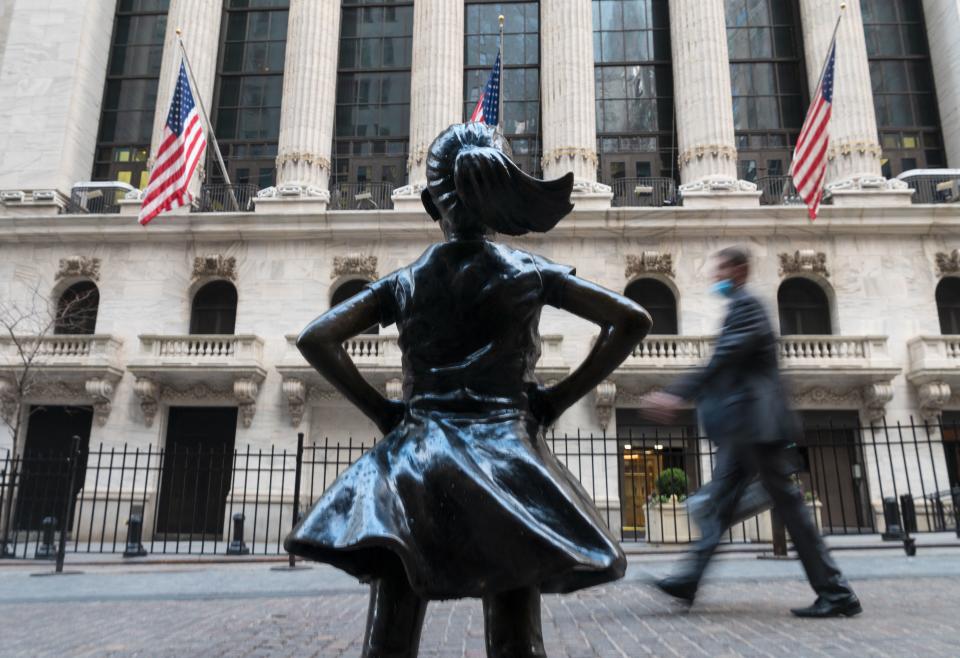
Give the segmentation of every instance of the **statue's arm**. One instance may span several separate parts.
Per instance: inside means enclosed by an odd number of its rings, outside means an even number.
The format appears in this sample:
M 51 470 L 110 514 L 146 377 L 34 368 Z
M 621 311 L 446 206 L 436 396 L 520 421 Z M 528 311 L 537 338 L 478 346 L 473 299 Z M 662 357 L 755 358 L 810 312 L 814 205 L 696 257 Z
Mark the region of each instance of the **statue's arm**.
M 385 435 L 402 419 L 404 409 L 401 402 L 387 399 L 364 379 L 343 347 L 343 342 L 359 334 L 366 328 L 379 322 L 380 312 L 378 299 L 371 290 L 366 289 L 323 314 L 314 320 L 302 331 L 297 340 L 297 347 L 309 363 L 366 416 L 373 420 Z
M 626 297 L 575 276 L 567 276 L 559 303 L 560 308 L 600 326 L 600 333 L 591 351 L 581 365 L 568 376 L 555 385 L 541 390 L 541 395 L 552 421 L 599 384 L 617 368 L 649 331 L 652 325 L 651 317 L 642 307 Z

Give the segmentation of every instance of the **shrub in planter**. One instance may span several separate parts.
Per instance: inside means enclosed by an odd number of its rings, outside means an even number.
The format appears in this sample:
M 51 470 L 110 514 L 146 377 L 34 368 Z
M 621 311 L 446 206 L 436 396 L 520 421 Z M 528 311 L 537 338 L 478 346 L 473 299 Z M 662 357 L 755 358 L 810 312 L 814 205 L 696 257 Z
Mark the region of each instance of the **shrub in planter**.
M 679 500 L 684 500 L 687 490 L 687 477 L 684 471 L 679 468 L 668 468 L 663 471 L 656 480 L 656 488 L 661 500 L 670 498 L 675 496 Z

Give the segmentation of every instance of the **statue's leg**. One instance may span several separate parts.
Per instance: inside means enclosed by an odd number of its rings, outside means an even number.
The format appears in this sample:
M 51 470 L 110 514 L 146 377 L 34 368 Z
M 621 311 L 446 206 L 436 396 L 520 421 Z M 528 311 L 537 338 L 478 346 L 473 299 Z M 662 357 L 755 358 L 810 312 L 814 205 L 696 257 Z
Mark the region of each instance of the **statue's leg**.
M 485 596 L 483 602 L 487 654 L 488 658 L 545 658 L 546 654 L 543 644 L 541 621 L 541 604 L 539 588 L 528 587 Z
M 401 568 L 386 576 L 373 579 L 370 583 L 371 592 L 364 643 L 361 658 L 417 658 L 421 632 L 427 605 L 427 601 L 415 594 Z

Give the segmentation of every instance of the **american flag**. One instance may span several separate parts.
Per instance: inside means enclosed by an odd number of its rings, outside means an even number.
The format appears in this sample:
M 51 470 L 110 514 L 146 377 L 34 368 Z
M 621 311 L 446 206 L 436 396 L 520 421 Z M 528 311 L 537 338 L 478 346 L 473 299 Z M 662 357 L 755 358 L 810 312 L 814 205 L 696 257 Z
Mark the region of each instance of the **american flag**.
M 192 92 L 184 63 L 181 62 L 178 80 L 165 126 L 162 141 L 158 149 L 148 185 L 144 191 L 138 222 L 144 226 L 160 213 L 191 203 L 191 195 L 187 189 L 206 146 L 206 138 Z
M 829 143 L 829 123 L 831 118 L 834 86 L 834 71 L 836 48 L 836 37 L 833 38 L 820 84 L 809 109 L 795 148 L 791 170 L 791 175 L 797 191 L 806 204 L 811 221 L 816 219 L 823 196 L 827 163 L 827 151 Z
M 501 71 L 501 60 L 499 50 L 496 60 L 485 87 L 470 118 L 470 122 L 482 122 L 488 125 L 498 125 L 499 119 L 499 106 Z

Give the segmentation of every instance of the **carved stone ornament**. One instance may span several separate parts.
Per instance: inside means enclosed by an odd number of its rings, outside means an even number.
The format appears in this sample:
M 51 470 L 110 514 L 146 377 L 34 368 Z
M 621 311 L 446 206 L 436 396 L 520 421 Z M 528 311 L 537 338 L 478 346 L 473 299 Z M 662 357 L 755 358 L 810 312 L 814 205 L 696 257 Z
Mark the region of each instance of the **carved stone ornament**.
M 830 406 L 845 407 L 859 407 L 862 403 L 862 397 L 859 391 L 855 389 L 843 391 L 836 390 L 820 386 L 814 386 L 803 390 L 792 395 L 792 404 L 798 408 Z
M 195 257 L 192 275 L 193 280 L 208 277 L 212 277 L 225 279 L 236 282 L 236 261 L 235 257 L 225 257 L 220 254 L 210 254 Z
M 97 258 L 86 257 L 78 255 L 60 259 L 59 264 L 59 268 L 55 276 L 57 280 L 65 278 L 85 278 L 94 281 L 99 281 L 101 260 Z
M 233 387 L 233 393 L 239 404 L 239 412 L 242 424 L 246 429 L 251 426 L 256 410 L 256 398 L 259 391 L 259 383 L 253 379 L 246 378 L 235 380 Z
M 281 384 L 282 392 L 287 401 L 289 411 L 291 418 L 291 424 L 294 428 L 299 427 L 305 414 L 307 391 L 306 386 L 302 380 L 298 379 L 284 379 Z
M 377 269 L 378 265 L 378 260 L 376 256 L 371 255 L 365 256 L 357 254 L 353 254 L 345 256 L 335 256 L 330 278 L 335 279 L 342 276 L 349 275 L 354 275 L 361 276 L 370 280 L 375 280 L 379 278 Z
M 94 415 L 94 419 L 99 426 L 104 426 L 111 411 L 114 391 L 114 383 L 108 380 L 99 378 L 93 378 L 86 381 L 84 386 L 86 394 L 93 399 Z
M 702 192 L 706 193 L 747 192 L 757 192 L 758 189 L 756 184 L 749 181 L 735 179 L 722 175 L 711 175 L 695 181 L 681 185 L 679 189 L 681 193 Z
M 826 266 L 826 257 L 825 253 L 812 250 L 805 249 L 798 250 L 793 254 L 783 253 L 779 254 L 780 264 L 780 276 L 802 273 L 815 273 L 827 278 L 830 276 Z
M 650 251 L 646 251 L 639 255 L 628 254 L 626 258 L 625 279 L 630 280 L 642 275 L 653 273 L 660 274 L 672 277 L 674 273 L 672 259 L 672 255 L 668 253 L 661 253 Z
M 615 406 L 617 394 L 617 389 L 616 384 L 608 380 L 605 380 L 597 386 L 595 400 L 597 418 L 602 430 L 606 430 L 612 417 Z
M 871 422 L 879 421 L 883 419 L 885 415 L 885 407 L 893 399 L 893 389 L 892 384 L 885 382 L 870 384 L 864 387 L 862 391 L 864 406 L 864 410 L 867 417 Z
M 140 407 L 144 417 L 144 422 L 147 427 L 151 427 L 158 409 L 159 397 L 159 390 L 156 384 L 153 380 L 146 378 L 137 378 L 134 383 L 134 391 L 138 398 L 140 403 Z
M 938 252 L 935 257 L 938 274 L 942 276 L 960 273 L 960 250 L 954 248 L 950 253 Z
M 921 415 L 924 420 L 929 421 L 935 420 L 940 414 L 946 404 L 950 401 L 952 394 L 951 388 L 947 383 L 936 381 L 920 385 L 917 389 Z
M 7 423 L 12 424 L 19 408 L 19 401 L 17 397 L 15 385 L 7 379 L 0 379 L 0 416 Z

